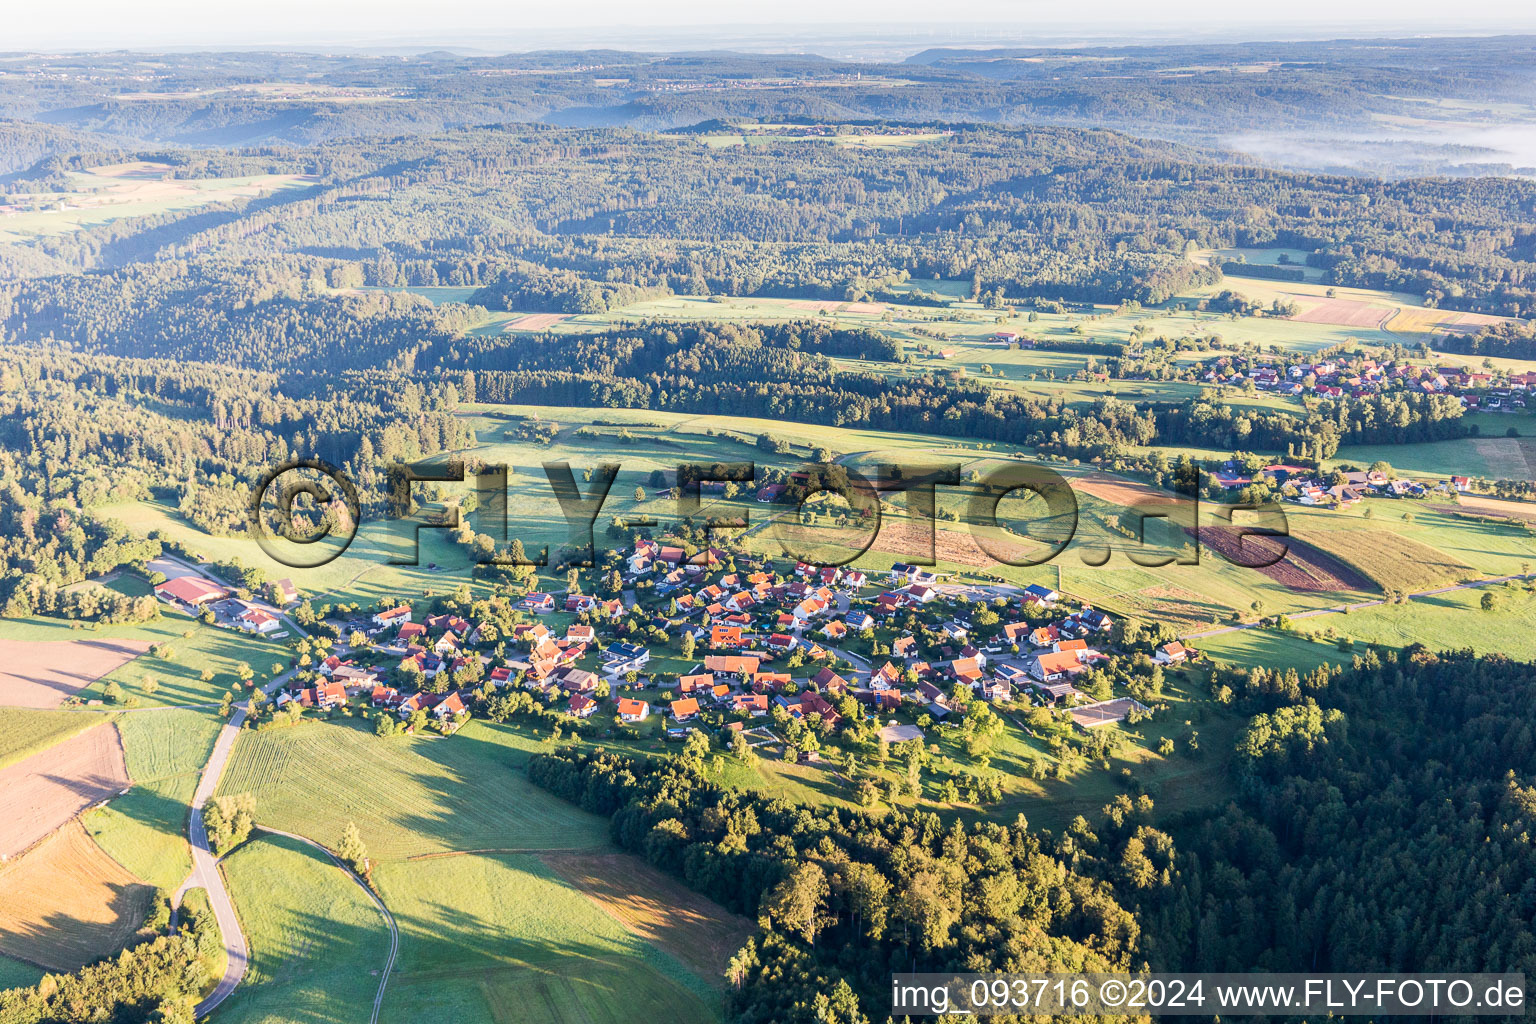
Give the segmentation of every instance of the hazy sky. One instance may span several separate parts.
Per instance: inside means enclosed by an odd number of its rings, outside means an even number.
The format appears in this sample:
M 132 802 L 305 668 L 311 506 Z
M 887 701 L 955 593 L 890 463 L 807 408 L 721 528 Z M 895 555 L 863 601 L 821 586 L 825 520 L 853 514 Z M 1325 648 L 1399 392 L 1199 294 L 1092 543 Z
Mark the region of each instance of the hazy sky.
M 1282 5 L 1214 0 L 1071 0 L 959 0 L 939 6 L 930 0 L 786 0 L 750 4 L 697 0 L 573 0 L 532 3 L 524 0 L 250 0 L 73 0 L 66 4 L 11 4 L 0 30 L 0 52 L 30 49 L 122 48 L 291 44 L 370 47 L 426 45 L 455 45 L 488 50 L 523 50 L 555 45 L 683 46 L 738 43 L 760 33 L 747 26 L 766 26 L 769 39 L 792 41 L 826 35 L 816 50 L 838 49 L 839 35 L 816 32 L 817 26 L 856 25 L 855 34 L 875 39 L 951 42 L 1126 38 L 1141 26 L 1205 37 L 1288 38 L 1347 33 L 1372 36 L 1426 32 L 1475 33 L 1536 31 L 1536 4 L 1511 0 L 1466 0 L 1452 5 L 1440 0 L 1288 0 Z M 949 21 L 933 24 L 939 12 Z

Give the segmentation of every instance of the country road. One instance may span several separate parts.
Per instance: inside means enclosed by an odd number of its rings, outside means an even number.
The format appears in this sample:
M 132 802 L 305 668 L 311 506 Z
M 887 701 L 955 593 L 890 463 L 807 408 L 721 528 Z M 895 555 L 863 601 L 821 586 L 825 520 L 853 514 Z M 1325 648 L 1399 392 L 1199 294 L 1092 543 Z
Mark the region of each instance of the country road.
M 227 960 L 225 972 L 215 988 L 196 1008 L 195 1014 L 200 1019 L 222 1003 L 238 986 L 247 969 L 249 953 L 235 909 L 208 841 L 201 813 L 216 789 L 247 715 L 247 704 L 240 704 L 220 732 L 209 760 L 203 770 L 190 807 L 189 836 L 193 861 L 193 872 L 175 893 L 173 904 L 179 907 L 183 895 L 189 888 L 200 887 L 206 890 L 224 941 Z M 294 673 L 290 671 L 277 677 L 261 689 L 268 695 L 280 688 Z

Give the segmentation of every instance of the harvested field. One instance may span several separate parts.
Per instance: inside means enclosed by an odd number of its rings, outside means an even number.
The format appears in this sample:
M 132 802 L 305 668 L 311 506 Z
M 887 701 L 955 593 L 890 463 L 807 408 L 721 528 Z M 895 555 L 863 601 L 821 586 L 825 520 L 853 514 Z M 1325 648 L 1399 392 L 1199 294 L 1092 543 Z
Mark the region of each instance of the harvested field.
M 1432 547 L 1387 530 L 1307 531 L 1304 543 L 1309 543 L 1370 579 L 1381 590 L 1397 589 L 1412 592 L 1454 582 L 1477 574 L 1473 568 Z
M 148 650 L 148 641 L 114 639 L 83 639 L 67 641 L 34 641 L 0 640 L 0 706 L 47 709 L 58 707 L 65 700 Z
M 78 822 L 72 822 L 24 856 L 0 868 L 0 889 L 6 896 L 0 903 L 0 952 L 58 971 L 71 971 L 115 952 L 128 942 L 143 921 L 153 896 L 153 889 L 140 882 L 99 849 Z
M 632 855 L 616 854 L 549 854 L 542 857 L 547 866 L 576 887 L 602 910 L 634 933 L 683 962 L 700 977 L 723 985 L 726 965 L 755 929 L 754 922 L 731 913 Z
M 570 314 L 543 313 L 524 315 L 506 324 L 503 330 L 510 331 L 538 331 L 545 330 L 564 320 L 569 318 Z
M 1134 596 L 1141 610 L 1149 618 L 1155 621 L 1166 621 L 1179 626 L 1197 627 L 1225 614 L 1229 608 L 1214 601 L 1209 597 L 1184 588 L 1172 585 L 1160 585 L 1139 590 Z
M 842 313 L 883 314 L 888 308 L 887 304 L 878 302 L 848 302 L 841 309 Z
M 785 307 L 794 311 L 815 313 L 824 310 L 831 310 L 836 308 L 839 304 L 833 301 L 803 300 L 792 300 L 784 303 Z
M 1332 556 L 1295 537 L 1279 538 L 1245 535 L 1231 528 L 1204 526 L 1199 530 L 1199 540 L 1210 550 L 1239 564 L 1265 562 L 1282 550 L 1287 551 L 1281 560 L 1255 570 L 1292 590 L 1318 592 L 1372 591 L 1376 589 L 1369 578 Z
M 931 549 L 926 527 L 911 519 L 900 519 L 884 523 L 871 549 L 925 562 L 934 557 L 940 563 L 951 563 L 977 568 L 996 566 L 1002 561 L 1017 561 L 1039 546 L 1022 539 L 1004 534 L 995 529 L 985 529 L 987 549 L 1003 558 L 995 557 L 979 544 L 976 536 L 967 530 L 935 529 Z
M 1193 501 L 1177 499 L 1166 492 L 1135 481 L 1100 473 L 1092 473 L 1079 477 L 1071 478 L 1067 481 L 1073 490 L 1122 508 L 1144 505 L 1182 504 L 1193 507 Z
M 129 784 L 123 748 L 116 728 L 109 720 L 0 771 L 0 857 L 9 858 L 23 852 L 92 805 L 123 791 Z
M 1536 524 L 1536 502 L 1515 501 L 1469 494 L 1458 495 L 1458 504 L 1432 506 L 1438 510 L 1451 513 L 1464 512 L 1500 517 Z
M 1311 306 L 1289 319 L 1295 322 L 1327 324 L 1350 327 L 1369 328 L 1379 328 L 1396 310 L 1358 300 L 1340 299 L 1329 299 Z

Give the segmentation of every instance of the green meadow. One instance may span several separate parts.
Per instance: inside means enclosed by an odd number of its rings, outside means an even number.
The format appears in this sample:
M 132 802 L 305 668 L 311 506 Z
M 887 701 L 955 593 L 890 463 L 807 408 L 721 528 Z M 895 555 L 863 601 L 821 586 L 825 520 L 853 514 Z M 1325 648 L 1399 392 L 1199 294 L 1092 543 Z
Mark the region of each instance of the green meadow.
M 217 1020 L 240 1024 L 367 1024 L 391 944 L 385 919 L 364 891 L 324 853 L 290 838 L 259 834 L 223 860 L 222 868 L 250 950 L 249 968 L 239 987 L 219 1009 Z
M 709 985 L 671 957 L 631 933 L 531 855 L 463 855 L 381 865 L 375 878 L 402 931 L 398 975 L 392 978 L 381 1021 L 388 1024 L 625 1024 L 636 1020 L 664 1024 L 706 1024 L 719 1018 L 718 1000 Z

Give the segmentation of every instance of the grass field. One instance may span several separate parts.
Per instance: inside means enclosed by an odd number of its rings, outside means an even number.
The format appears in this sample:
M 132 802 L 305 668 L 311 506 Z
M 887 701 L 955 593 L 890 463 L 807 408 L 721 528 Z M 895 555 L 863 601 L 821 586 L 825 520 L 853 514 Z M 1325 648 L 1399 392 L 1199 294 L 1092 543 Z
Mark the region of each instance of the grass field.
M 259 835 L 222 861 L 222 869 L 250 948 L 250 967 L 238 988 L 218 1010 L 218 1021 L 247 1024 L 367 1024 L 389 948 L 389 934 L 381 914 L 360 887 L 324 854 L 290 838 Z
M 39 710 L 0 708 L 0 769 L 18 762 L 101 722 L 97 717 L 70 713 Z
M 28 987 L 37 983 L 45 974 L 44 970 L 32 964 L 0 954 L 0 992 L 11 988 Z
M 444 851 L 502 849 L 533 850 L 590 848 L 603 843 L 607 824 L 530 785 L 520 771 L 529 754 L 514 733 L 482 721 L 472 722 L 453 736 L 375 738 L 367 722 L 356 719 L 241 734 L 218 792 L 255 794 L 258 822 L 335 847 L 348 820 L 356 822 L 372 856 L 386 860 Z
M 1499 602 L 1494 610 L 1486 613 L 1480 608 L 1484 589 L 1470 589 L 1414 599 L 1403 605 L 1387 605 L 1309 620 L 1296 624 L 1314 632 L 1332 627 L 1341 636 L 1351 637 L 1357 642 L 1401 647 L 1419 642 L 1432 650 L 1471 649 L 1480 654 L 1503 654 L 1515 660 L 1536 660 L 1536 596 L 1521 587 L 1494 586 L 1486 589 Z
M 173 888 L 191 872 L 191 862 L 185 834 L 190 802 L 202 767 L 206 763 L 221 724 L 214 714 L 189 710 L 168 710 L 124 715 L 119 722 L 132 789 L 104 806 L 87 812 L 82 823 L 107 853 L 143 880 L 160 887 Z
M 68 972 L 118 950 L 137 931 L 148 911 L 153 892 L 99 849 L 79 824 L 73 821 L 26 854 L 0 868 L 0 952 L 57 970 Z
M 1393 530 L 1388 526 L 1378 529 L 1315 529 L 1310 527 L 1322 521 L 1315 517 L 1293 519 L 1291 535 L 1317 547 L 1355 569 L 1374 582 L 1384 591 L 1395 589 L 1411 592 L 1428 589 L 1478 576 L 1472 568 L 1438 550 Z
M 1294 668 L 1299 672 L 1308 672 L 1323 664 L 1341 664 L 1349 661 L 1350 655 L 1331 645 L 1311 641 L 1296 635 L 1269 629 L 1250 629 L 1197 639 L 1188 642 L 1215 661 L 1231 666 L 1259 665 L 1272 669 L 1284 670 Z M 1343 621 L 1344 616 L 1327 616 L 1305 621 L 1307 629 L 1320 630 Z
M 719 1019 L 714 991 L 670 956 L 633 934 L 531 855 L 465 855 L 382 865 L 374 876 L 401 929 L 401 952 L 397 978 L 392 979 L 381 1022 L 385 1024 L 578 1024 L 701 1024 Z

